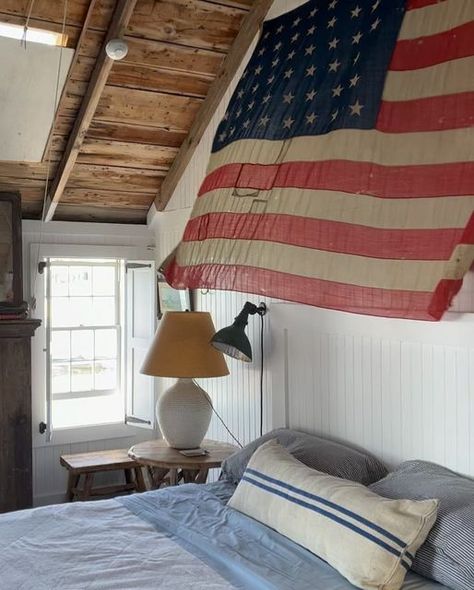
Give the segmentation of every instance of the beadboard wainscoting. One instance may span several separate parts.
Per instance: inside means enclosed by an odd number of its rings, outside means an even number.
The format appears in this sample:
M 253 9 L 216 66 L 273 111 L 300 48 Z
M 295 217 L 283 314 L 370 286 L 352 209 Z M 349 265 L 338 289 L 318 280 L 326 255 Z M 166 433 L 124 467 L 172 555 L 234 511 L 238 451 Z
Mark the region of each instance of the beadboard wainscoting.
M 272 390 L 274 398 L 274 425 L 285 425 L 354 444 L 371 451 L 391 466 L 405 460 L 417 458 L 439 463 L 459 472 L 474 475 L 474 314 L 449 313 L 443 322 L 419 322 L 366 317 L 284 303 L 273 303 L 271 307 L 272 355 L 269 364 L 272 375 Z

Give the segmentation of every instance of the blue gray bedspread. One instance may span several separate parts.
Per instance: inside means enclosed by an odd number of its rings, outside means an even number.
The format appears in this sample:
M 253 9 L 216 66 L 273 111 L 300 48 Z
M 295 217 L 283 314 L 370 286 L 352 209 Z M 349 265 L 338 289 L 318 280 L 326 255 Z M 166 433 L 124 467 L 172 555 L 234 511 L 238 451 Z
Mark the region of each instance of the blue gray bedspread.
M 170 488 L 146 494 L 129 496 L 119 500 L 128 510 L 155 527 L 157 531 L 165 532 L 183 548 L 199 558 L 232 583 L 235 588 L 250 590 L 355 590 L 353 586 L 325 562 L 273 530 L 226 506 L 227 501 L 233 492 L 234 486 L 223 481 L 205 486 L 187 485 L 176 489 Z M 403 590 L 443 590 L 442 586 L 409 572 Z

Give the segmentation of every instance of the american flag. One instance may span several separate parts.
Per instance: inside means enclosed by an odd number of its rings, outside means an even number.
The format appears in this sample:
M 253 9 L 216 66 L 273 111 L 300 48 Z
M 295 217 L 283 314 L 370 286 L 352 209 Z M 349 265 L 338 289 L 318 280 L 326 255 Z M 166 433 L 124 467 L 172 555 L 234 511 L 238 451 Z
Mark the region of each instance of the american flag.
M 217 130 L 208 169 L 181 242 L 164 274 L 174 287 L 236 290 L 350 312 L 416 319 L 440 319 L 462 284 L 462 279 L 474 261 L 474 142 L 471 128 L 474 123 L 474 0 L 313 0 L 264 24 L 260 39 Z

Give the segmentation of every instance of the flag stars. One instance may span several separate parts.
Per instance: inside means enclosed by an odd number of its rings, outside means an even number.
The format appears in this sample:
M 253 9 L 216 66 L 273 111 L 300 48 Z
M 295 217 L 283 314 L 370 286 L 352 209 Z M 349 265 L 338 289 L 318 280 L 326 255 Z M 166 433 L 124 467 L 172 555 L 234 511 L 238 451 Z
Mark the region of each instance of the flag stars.
M 296 27 L 301 22 L 301 18 L 299 17 L 295 19 L 292 24 L 292 27 Z
M 356 74 L 349 80 L 350 84 L 350 87 L 355 87 L 360 79 L 360 76 L 357 74 Z
M 270 120 L 270 119 L 266 114 L 264 117 L 260 118 L 259 123 L 258 125 L 264 127 L 267 125 Z
M 266 32 L 263 38 L 264 39 L 268 39 L 268 38 L 270 34 L 269 32 Z
M 284 29 L 283 25 L 280 25 L 276 30 L 277 33 L 281 33 Z
M 335 8 L 337 4 L 337 0 L 332 0 L 329 5 L 329 9 L 335 9 Z
M 278 64 L 280 60 L 278 59 L 280 58 L 277 58 L 273 60 L 272 63 L 272 67 L 276 67 Z
M 343 87 L 339 84 L 338 86 L 332 89 L 332 96 L 335 97 L 340 97 L 343 89 Z
M 289 68 L 289 69 L 285 71 L 284 76 L 285 79 L 290 79 L 294 72 L 295 71 L 291 68 Z
M 364 107 L 364 105 L 360 104 L 359 100 L 357 100 L 353 105 L 349 105 L 349 107 L 351 111 L 351 116 L 355 116 L 353 115 L 359 116 L 361 115 L 361 111 Z
M 258 52 L 258 56 L 260 56 L 260 57 L 264 55 L 266 49 L 264 48 L 266 47 L 261 47 L 263 48 L 260 48 Z
M 224 132 L 219 135 L 219 142 L 221 142 L 221 143 L 225 140 L 227 136 L 225 132 Z
M 255 104 L 255 101 L 251 101 L 247 106 L 247 110 L 252 110 Z
M 242 113 L 242 109 L 240 108 L 239 108 L 236 113 L 235 117 L 237 118 L 235 119 L 239 118 Z
M 239 90 L 237 94 L 238 98 L 240 98 L 240 99 L 244 96 L 244 92 L 243 90 Z
M 261 65 L 259 65 L 255 70 L 255 75 L 259 75 L 261 73 L 262 69 L 263 69 Z
M 235 127 L 232 127 L 229 132 L 229 137 L 230 137 L 234 134 L 235 130 Z
M 336 49 L 340 39 L 334 38 L 329 42 L 329 49 Z
M 310 17 L 314 17 L 318 11 L 318 8 L 314 8 L 314 9 L 310 11 L 309 15 Z
M 291 60 L 295 56 L 296 52 L 293 50 L 288 54 L 287 59 L 287 60 Z
M 291 42 L 293 43 L 297 41 L 299 37 L 300 34 L 299 33 L 295 33 L 291 38 Z
M 271 99 L 271 94 L 267 94 L 264 98 L 263 96 L 262 102 L 263 104 L 267 104 Z
M 306 93 L 306 101 L 312 101 L 317 94 L 317 93 L 313 88 L 312 90 Z
M 282 46 L 282 42 L 278 42 L 274 47 L 274 51 L 279 51 Z
M 372 6 L 372 12 L 373 12 L 377 9 L 380 4 L 380 0 L 376 0 L 374 4 Z
M 223 121 L 227 121 L 229 119 L 229 115 L 228 111 L 226 112 L 225 113 L 223 117 Z
M 243 124 L 243 126 L 246 130 L 249 126 L 251 121 L 249 120 L 251 119 L 247 119 Z
M 352 37 L 352 44 L 359 44 L 361 39 L 363 35 L 360 31 L 357 34 Z
M 360 14 L 362 11 L 362 9 L 357 5 L 351 12 L 351 18 L 358 18 Z
M 315 74 L 316 68 L 314 65 L 312 65 L 308 68 L 306 68 L 306 76 L 313 76 Z
M 252 87 L 252 93 L 258 92 L 257 91 L 259 87 L 259 84 L 258 83 L 256 84 Z
M 316 29 L 316 28 L 314 25 L 312 26 L 308 29 L 306 34 L 309 36 L 309 35 L 313 35 Z
M 288 94 L 284 94 L 283 97 L 283 103 L 290 104 L 292 104 L 291 103 L 295 97 L 290 91 Z
M 337 72 L 341 64 L 341 61 L 340 63 L 337 59 L 335 60 L 329 64 L 329 72 Z
M 360 52 L 358 52 L 353 61 L 353 65 L 356 65 L 359 60 L 360 56 Z
M 317 116 L 313 111 L 312 113 L 306 116 L 306 123 L 312 125 L 316 121 L 317 117 Z
M 270 76 L 267 80 L 267 84 L 272 84 L 275 78 L 275 76 L 271 75 L 273 76 Z
M 339 111 L 338 109 L 332 113 L 331 116 L 331 120 L 333 123 L 336 119 L 338 115 Z
M 336 17 L 332 17 L 328 22 L 327 24 L 327 28 L 334 28 L 335 25 L 337 21 L 337 19 Z
M 305 55 L 312 55 L 314 52 L 316 48 L 312 43 L 311 45 L 305 48 Z
M 378 27 L 381 22 L 381 20 L 382 19 L 378 18 L 371 24 L 371 31 L 375 31 Z
M 290 117 L 292 116 L 290 116 L 283 120 L 283 128 L 290 129 L 291 129 L 291 127 L 295 121 L 295 120 Z

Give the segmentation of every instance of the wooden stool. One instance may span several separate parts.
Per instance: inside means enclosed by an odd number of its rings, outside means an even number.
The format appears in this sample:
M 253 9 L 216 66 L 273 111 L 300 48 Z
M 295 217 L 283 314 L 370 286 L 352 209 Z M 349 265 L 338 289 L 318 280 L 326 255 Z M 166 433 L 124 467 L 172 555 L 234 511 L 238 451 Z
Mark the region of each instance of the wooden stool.
M 129 492 L 134 491 L 141 492 L 146 490 L 145 484 L 140 464 L 128 456 L 127 449 L 111 450 L 66 455 L 60 456 L 60 464 L 68 470 L 68 487 L 67 491 L 68 501 L 72 501 L 76 499 L 86 500 L 94 496 L 114 495 L 121 492 Z M 126 483 L 93 488 L 94 475 L 100 472 L 115 471 L 123 469 Z M 78 485 L 82 474 L 84 478 L 82 490 Z

